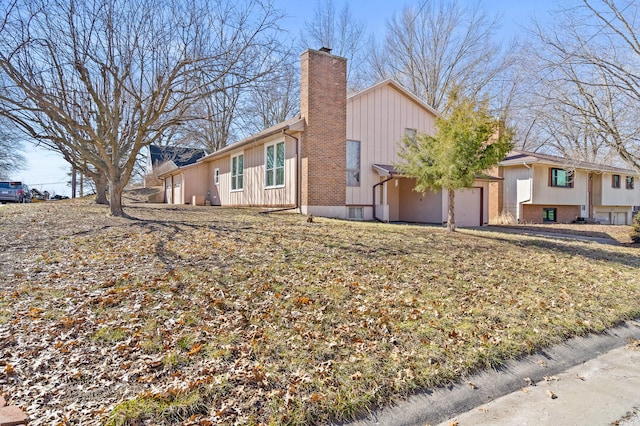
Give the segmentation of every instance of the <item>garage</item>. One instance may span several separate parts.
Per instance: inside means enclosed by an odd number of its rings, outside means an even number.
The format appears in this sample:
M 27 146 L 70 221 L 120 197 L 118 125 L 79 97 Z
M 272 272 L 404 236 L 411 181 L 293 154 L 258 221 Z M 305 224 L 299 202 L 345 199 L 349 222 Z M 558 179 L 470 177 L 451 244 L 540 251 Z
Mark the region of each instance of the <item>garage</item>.
M 483 206 L 482 205 L 482 188 L 466 188 L 464 189 L 456 190 L 455 195 L 455 209 L 454 207 L 455 221 L 457 226 L 481 226 Z

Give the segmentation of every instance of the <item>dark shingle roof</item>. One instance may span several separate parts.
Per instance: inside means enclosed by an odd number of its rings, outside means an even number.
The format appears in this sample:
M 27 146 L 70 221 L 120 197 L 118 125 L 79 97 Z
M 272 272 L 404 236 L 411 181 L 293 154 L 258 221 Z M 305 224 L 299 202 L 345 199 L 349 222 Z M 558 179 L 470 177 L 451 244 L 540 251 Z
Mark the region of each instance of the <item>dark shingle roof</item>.
M 203 149 L 197 149 L 185 147 L 169 146 L 162 146 L 150 145 L 149 148 L 150 151 L 152 164 L 155 166 L 172 160 L 177 167 L 183 167 L 194 163 L 199 159 L 207 155 L 207 151 Z

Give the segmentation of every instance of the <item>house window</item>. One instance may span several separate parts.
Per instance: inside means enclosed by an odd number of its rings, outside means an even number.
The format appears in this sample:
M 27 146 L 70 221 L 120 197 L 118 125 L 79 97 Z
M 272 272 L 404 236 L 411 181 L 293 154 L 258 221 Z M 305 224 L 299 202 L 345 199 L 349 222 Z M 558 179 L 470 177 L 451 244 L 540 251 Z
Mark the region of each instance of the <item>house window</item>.
M 219 172 L 220 174 L 219 168 L 215 168 L 214 171 L 214 184 L 217 185 L 219 184 Z
M 556 217 L 557 209 L 555 208 L 544 208 L 543 211 L 543 222 L 556 222 L 557 220 L 557 215 Z
M 417 131 L 416 129 L 406 128 L 405 131 L 405 138 L 406 136 L 405 142 L 405 146 L 409 146 L 411 144 L 415 144 L 416 142 Z
M 242 153 L 231 158 L 231 191 L 239 191 L 243 189 L 243 183 L 244 161 L 244 157 Z
M 626 189 L 634 189 L 634 177 L 632 176 L 627 176 L 626 179 Z
M 349 207 L 348 212 L 348 218 L 352 220 L 363 220 L 364 216 L 363 215 L 363 208 L 361 207 Z
M 558 187 L 573 188 L 573 172 L 562 169 L 554 168 L 550 168 L 550 186 L 554 187 Z
M 270 145 L 265 147 L 265 187 L 273 187 L 284 186 L 285 154 L 285 142 L 280 142 L 275 144 Z
M 621 187 L 621 179 L 620 175 L 615 174 L 613 175 L 612 176 L 612 188 L 616 188 L 616 189 Z
M 360 187 L 360 141 L 347 140 L 346 151 L 346 185 L 353 187 Z

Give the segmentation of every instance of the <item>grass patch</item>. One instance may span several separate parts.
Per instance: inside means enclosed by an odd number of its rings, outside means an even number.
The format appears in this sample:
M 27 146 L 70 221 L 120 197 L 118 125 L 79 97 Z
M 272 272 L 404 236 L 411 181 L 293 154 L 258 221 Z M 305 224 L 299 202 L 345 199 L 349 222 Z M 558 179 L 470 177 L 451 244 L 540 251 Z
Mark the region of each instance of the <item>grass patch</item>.
M 288 214 L 260 215 L 253 209 L 127 207 L 127 212 L 136 219 L 107 218 L 103 210 L 80 202 L 71 209 L 43 204 L 12 216 L 13 221 L 33 228 L 40 241 L 1 245 L 0 251 L 22 250 L 19 263 L 3 265 L 5 277 L 26 271 L 12 288 L 4 287 L 0 314 L 12 320 L 16 360 L 6 359 L 18 371 L 2 389 L 12 394 L 27 394 L 21 375 L 35 376 L 38 357 L 49 354 L 38 339 L 44 334 L 59 346 L 55 356 L 62 357 L 55 390 L 74 396 L 42 407 L 42 412 L 60 412 L 72 403 L 103 407 L 92 414 L 108 424 L 175 423 L 194 421 L 233 424 L 313 424 L 346 421 L 422 389 L 443 385 L 483 368 L 494 368 L 507 361 L 576 335 L 602 331 L 622 321 L 640 316 L 640 259 L 633 245 L 607 245 L 591 242 L 558 240 L 488 230 L 447 233 L 438 227 L 351 222 L 317 218 L 308 224 L 304 217 Z M 81 362 L 82 372 L 119 384 L 115 391 L 95 396 L 89 392 L 74 392 L 64 377 Z M 49 228 L 37 228 L 50 216 L 58 218 L 60 238 L 52 239 Z M 57 262 L 42 262 L 49 248 L 57 246 Z M 44 314 L 49 308 L 66 316 L 57 320 Z M 114 350 L 95 350 L 96 342 L 113 345 Z M 79 410 L 70 421 L 88 423 Z M 609 227 L 597 232 L 611 234 Z

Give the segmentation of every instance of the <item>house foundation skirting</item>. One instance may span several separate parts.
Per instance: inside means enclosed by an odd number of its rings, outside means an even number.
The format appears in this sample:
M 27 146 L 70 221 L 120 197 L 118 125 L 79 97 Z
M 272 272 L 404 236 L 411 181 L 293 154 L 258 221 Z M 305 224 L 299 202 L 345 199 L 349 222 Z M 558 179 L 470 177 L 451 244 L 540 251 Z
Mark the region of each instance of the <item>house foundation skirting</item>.
M 549 223 L 543 220 L 544 209 L 555 209 L 555 223 L 571 223 L 581 215 L 581 206 L 577 205 L 540 205 L 522 204 L 522 212 L 521 221 L 525 223 L 534 223 L 532 224 Z

